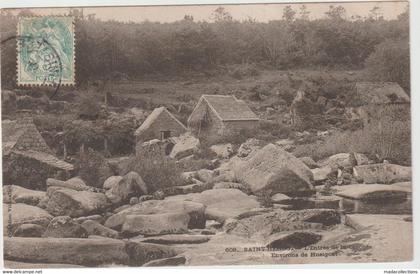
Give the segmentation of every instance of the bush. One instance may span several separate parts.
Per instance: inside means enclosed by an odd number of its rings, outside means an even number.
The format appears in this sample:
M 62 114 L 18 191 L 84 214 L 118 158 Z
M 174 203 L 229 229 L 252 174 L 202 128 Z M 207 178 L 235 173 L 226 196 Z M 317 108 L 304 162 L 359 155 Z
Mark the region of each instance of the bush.
M 408 92 L 410 89 L 410 57 L 409 44 L 407 40 L 395 41 L 391 40 L 387 40 L 377 46 L 375 50 L 366 60 L 365 65 L 369 73 L 375 80 L 396 82 Z
M 339 132 L 328 137 L 324 142 L 320 142 L 298 146 L 294 151 L 295 157 L 310 156 L 316 160 L 322 159 L 338 153 L 353 152 L 357 152 L 366 154 L 372 159 L 379 158 L 378 160 L 388 159 L 392 162 L 404 165 L 411 165 L 411 144 L 410 121 L 396 121 L 384 118 L 368 127 L 354 131 Z
M 255 64 L 239 64 L 241 65 L 236 65 L 229 69 L 229 75 L 234 78 L 237 79 L 241 79 L 245 77 L 253 76 L 257 76 L 261 74 L 260 73 Z
M 78 157 L 76 163 L 76 167 L 78 171 L 79 176 L 90 186 L 102 188 L 104 182 L 109 176 L 113 175 L 109 166 L 102 154 L 94 150 L 89 148 L 86 152 L 81 152 Z
M 79 101 L 78 110 L 78 114 L 81 119 L 92 120 L 96 119 L 98 118 L 101 111 L 101 109 L 97 96 L 88 93 L 88 94 L 81 96 Z
M 128 169 L 124 172 L 134 171 L 138 173 L 142 178 L 146 184 L 149 191 L 153 192 L 169 187 L 179 185 L 182 183 L 181 174 L 181 169 L 177 166 L 176 161 L 172 159 L 159 153 L 154 153 L 153 151 L 149 151 L 136 156 L 131 159 L 127 166 Z

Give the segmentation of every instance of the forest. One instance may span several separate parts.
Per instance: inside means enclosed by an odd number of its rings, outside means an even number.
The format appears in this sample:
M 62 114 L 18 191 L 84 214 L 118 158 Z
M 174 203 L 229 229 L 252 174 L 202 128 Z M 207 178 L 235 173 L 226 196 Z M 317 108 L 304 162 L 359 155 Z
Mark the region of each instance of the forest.
M 96 80 L 133 80 L 161 76 L 193 75 L 197 74 L 208 75 L 223 74 L 233 66 L 251 64 L 264 69 L 285 70 L 302 68 L 351 69 L 366 69 L 375 80 L 397 82 L 409 93 L 409 30 L 408 9 L 394 20 L 384 20 L 379 7 L 371 9 L 368 17 L 348 17 L 345 8 L 339 5 L 331 5 L 323 18 L 310 20 L 310 12 L 305 5 L 298 6 L 285 6 L 282 19 L 268 22 L 259 22 L 252 18 L 240 21 L 235 19 L 224 7 L 216 7 L 209 21 L 195 21 L 192 16 L 187 14 L 177 22 L 163 23 L 146 21 L 139 23 L 130 22 L 106 21 L 96 18 L 94 14 L 83 15 L 83 9 L 69 9 L 68 15 L 75 16 L 76 44 L 76 73 L 77 85 L 83 85 Z M 23 10 L 18 15 L 3 9 L 1 14 L 2 64 L 2 86 L 8 88 L 15 88 L 16 41 L 7 39 L 15 34 L 18 17 L 30 15 L 30 11 Z

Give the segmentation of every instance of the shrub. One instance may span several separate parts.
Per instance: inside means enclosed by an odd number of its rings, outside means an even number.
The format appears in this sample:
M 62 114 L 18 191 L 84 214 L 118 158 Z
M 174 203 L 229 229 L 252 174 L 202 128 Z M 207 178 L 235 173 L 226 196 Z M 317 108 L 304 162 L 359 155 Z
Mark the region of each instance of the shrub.
M 104 182 L 108 177 L 112 175 L 111 169 L 102 154 L 94 150 L 89 148 L 88 150 L 79 154 L 76 163 L 76 167 L 78 171 L 79 176 L 89 185 L 95 187 L 102 187 Z
M 138 173 L 142 178 L 146 184 L 149 191 L 152 192 L 176 185 L 180 185 L 182 181 L 180 175 L 182 170 L 177 166 L 176 161 L 172 159 L 159 153 L 154 153 L 153 151 L 149 151 L 136 156 L 131 158 L 131 159 L 127 166 L 129 168 L 124 172 L 134 171 Z
M 97 119 L 101 111 L 101 109 L 97 96 L 88 93 L 80 97 L 78 107 L 78 113 L 79 117 L 83 119 L 92 120 Z
M 229 69 L 229 75 L 234 78 L 237 79 L 241 79 L 245 77 L 254 76 L 258 76 L 260 73 L 255 64 L 239 64 L 241 65 L 236 65 Z
M 298 157 L 306 156 L 310 156 L 317 160 L 339 153 L 352 152 L 357 152 L 367 154 L 371 159 L 378 158 L 380 160 L 387 159 L 395 163 L 406 165 L 411 165 L 411 144 L 410 121 L 398 121 L 384 118 L 369 126 L 355 131 L 339 132 L 328 137 L 324 142 L 320 142 L 298 146 L 293 153 Z

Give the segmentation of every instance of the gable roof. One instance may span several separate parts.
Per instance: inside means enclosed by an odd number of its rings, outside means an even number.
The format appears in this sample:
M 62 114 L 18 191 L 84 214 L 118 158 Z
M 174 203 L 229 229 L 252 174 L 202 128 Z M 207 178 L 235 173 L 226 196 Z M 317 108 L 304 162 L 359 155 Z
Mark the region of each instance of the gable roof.
M 19 151 L 13 152 L 19 155 L 21 155 L 28 158 L 34 159 L 38 161 L 62 170 L 70 171 L 74 169 L 74 166 L 71 164 L 59 159 L 53 155 L 47 153 L 36 151 L 30 150 L 26 150 L 28 151 Z
M 259 120 L 258 116 L 253 112 L 243 100 L 239 100 L 235 97 L 231 95 L 202 95 L 197 105 L 200 105 L 204 100 L 209 106 L 222 121 L 255 121 Z
M 32 148 L 38 150 L 48 153 L 52 152 L 41 135 L 35 125 L 31 120 L 15 121 L 10 120 L 6 120 L 2 122 L 2 143 L 3 155 L 7 155 L 16 148 L 18 150 L 27 150 L 27 146 L 31 146 L 31 143 L 36 143 L 36 146 Z
M 393 82 L 357 82 L 355 85 L 355 89 L 358 98 L 362 104 L 378 104 L 401 103 L 406 103 L 410 102 L 410 98 L 405 92 L 397 83 Z
M 135 132 L 135 134 L 136 136 L 141 134 L 151 127 L 151 126 L 158 118 L 162 113 L 166 113 L 167 114 L 174 120 L 183 128 L 186 130 L 188 129 L 172 114 L 164 107 L 158 107 L 160 108 L 155 108 L 152 112 L 146 119 L 142 124 Z

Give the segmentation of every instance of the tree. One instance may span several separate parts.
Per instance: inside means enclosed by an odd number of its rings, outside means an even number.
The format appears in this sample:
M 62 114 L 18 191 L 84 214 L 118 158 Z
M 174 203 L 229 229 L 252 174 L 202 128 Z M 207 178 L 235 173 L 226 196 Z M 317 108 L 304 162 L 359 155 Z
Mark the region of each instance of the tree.
M 346 11 L 344 7 L 340 5 L 338 6 L 331 5 L 330 4 L 329 9 L 325 14 L 326 15 L 328 19 L 337 20 L 344 20 L 346 15 Z
M 224 7 L 219 6 L 212 14 L 211 18 L 216 22 L 221 22 L 232 21 L 233 19 L 231 15 L 228 11 L 226 11 Z
M 377 46 L 375 50 L 366 60 L 366 68 L 373 79 L 381 81 L 387 81 L 396 82 L 408 92 L 410 91 L 410 57 L 408 40 L 400 40 L 398 41 L 386 40 Z
M 369 12 L 368 18 L 372 20 L 378 20 L 382 18 L 383 19 L 381 8 L 379 6 L 375 5 Z
M 294 20 L 296 13 L 292 8 L 290 5 L 288 5 L 284 7 L 283 12 L 283 17 L 282 15 L 283 20 L 287 21 L 288 22 L 292 22 Z
M 310 12 L 307 9 L 306 5 L 302 5 L 300 8 L 299 15 L 300 15 L 300 19 L 303 20 L 309 20 L 309 16 Z

